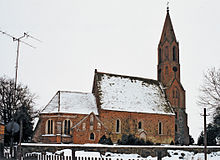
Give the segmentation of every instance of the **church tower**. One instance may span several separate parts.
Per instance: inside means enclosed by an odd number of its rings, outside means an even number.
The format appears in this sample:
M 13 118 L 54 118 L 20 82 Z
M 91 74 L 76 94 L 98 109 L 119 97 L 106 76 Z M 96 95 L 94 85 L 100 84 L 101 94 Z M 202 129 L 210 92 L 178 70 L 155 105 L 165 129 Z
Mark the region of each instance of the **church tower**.
M 158 81 L 160 81 L 163 85 L 165 87 L 166 95 L 175 112 L 176 116 L 175 121 L 175 140 L 176 144 L 189 144 L 189 129 L 187 123 L 187 118 L 185 102 L 185 91 L 181 83 L 180 76 L 179 50 L 179 44 L 176 39 L 169 12 L 169 8 L 167 8 L 167 12 L 160 41 L 158 47 L 158 58 L 157 75 Z

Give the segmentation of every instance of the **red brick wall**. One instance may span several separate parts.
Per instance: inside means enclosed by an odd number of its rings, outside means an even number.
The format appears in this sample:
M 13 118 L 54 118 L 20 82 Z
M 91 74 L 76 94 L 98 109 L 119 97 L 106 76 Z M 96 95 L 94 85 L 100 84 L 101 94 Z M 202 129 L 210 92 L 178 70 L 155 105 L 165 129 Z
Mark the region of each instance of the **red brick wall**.
M 116 143 L 118 139 L 121 139 L 122 135 L 125 134 L 133 134 L 139 137 L 141 132 L 145 131 L 144 132 L 146 135 L 146 139 L 151 141 L 155 143 L 170 144 L 172 140 L 174 143 L 175 135 L 175 117 L 173 114 L 172 116 L 168 115 L 154 114 L 140 113 L 122 112 L 112 111 L 102 110 L 100 113 L 100 118 L 104 124 L 108 129 L 111 138 L 114 143 Z M 121 129 L 119 133 L 116 133 L 116 120 L 119 119 L 121 123 Z M 158 130 L 158 123 L 161 122 L 162 124 L 162 133 L 163 134 L 159 135 Z M 138 130 L 138 122 L 142 120 L 142 129 Z
M 73 142 L 76 144 L 94 143 L 98 143 L 98 142 L 102 136 L 106 134 L 107 130 L 98 120 L 94 117 L 93 125 L 91 125 L 90 118 L 90 116 L 94 116 L 93 114 L 91 115 L 73 130 Z M 90 134 L 93 133 L 94 135 L 94 140 L 91 140 L 90 138 Z M 83 129 L 83 123 L 85 123 L 85 129 Z M 98 123 L 100 124 L 98 127 Z
M 93 129 L 90 129 L 90 117 L 89 117 L 72 130 L 70 131 L 70 135 L 64 135 L 64 133 L 62 133 L 62 137 L 61 138 L 61 133 L 59 128 L 60 122 L 64 123 L 64 120 L 70 120 L 71 122 L 71 128 L 77 124 L 82 120 L 89 115 L 73 114 L 41 114 L 40 116 L 40 120 L 35 130 L 34 137 L 33 135 L 33 140 L 36 142 L 51 143 L 61 143 L 73 143 L 77 144 L 92 143 L 98 143 L 99 139 L 105 134 L 106 130 L 102 124 L 97 119 L 93 113 L 94 118 L 93 125 Z M 48 119 L 49 119 L 53 120 L 54 128 L 54 134 L 50 135 L 47 134 L 46 128 L 46 124 Z M 90 134 L 93 133 L 94 135 L 94 140 L 90 140 Z M 86 123 L 86 128 L 84 131 L 82 128 L 83 123 Z M 102 125 L 99 128 L 98 125 L 97 127 L 98 123 Z M 62 129 L 63 131 L 63 126 Z
M 65 135 L 62 136 L 62 140 L 60 136 L 61 132 L 61 128 L 63 131 L 63 126 L 64 120 L 70 120 L 71 122 L 71 127 L 73 127 L 75 125 L 87 115 L 75 114 L 41 114 L 40 116 L 40 120 L 35 130 L 34 134 L 33 139 L 35 142 L 52 143 L 60 143 L 61 139 L 63 143 L 72 143 L 72 131 L 70 131 L 70 135 L 69 136 Z M 48 119 L 49 119 L 53 120 L 54 124 L 53 122 L 53 135 L 48 135 L 46 129 L 46 124 Z

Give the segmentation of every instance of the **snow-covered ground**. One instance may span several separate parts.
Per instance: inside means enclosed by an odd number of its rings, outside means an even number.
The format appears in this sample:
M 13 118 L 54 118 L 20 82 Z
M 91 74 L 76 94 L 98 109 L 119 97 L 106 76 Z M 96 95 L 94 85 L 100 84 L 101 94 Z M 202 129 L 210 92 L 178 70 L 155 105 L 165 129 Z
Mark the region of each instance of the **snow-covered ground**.
M 153 157 L 149 156 L 144 158 L 137 154 L 119 154 L 108 152 L 105 153 L 105 155 L 102 155 L 98 152 L 92 152 L 80 151 L 76 151 L 75 156 L 78 157 L 86 157 L 107 158 L 111 158 L 111 160 L 123 159 L 124 160 L 134 159 L 153 160 L 157 160 L 157 157 Z M 199 153 L 195 154 L 192 152 L 183 151 L 179 150 L 168 150 L 169 156 L 163 157 L 162 160 L 204 160 L 204 155 L 203 153 Z M 208 160 L 220 160 L 220 150 L 219 152 L 215 152 L 208 154 Z M 70 149 L 63 149 L 65 150 L 57 151 L 55 154 L 57 155 L 62 154 L 65 156 L 72 156 L 72 150 Z M 45 153 L 48 155 L 52 155 L 53 154 L 49 152 Z M 35 151 L 35 154 L 39 154 L 41 153 L 36 153 Z
M 99 157 L 106 158 L 110 158 L 113 160 L 121 159 L 125 160 L 132 159 L 142 159 L 144 158 L 137 154 L 119 154 L 107 152 L 106 151 L 105 155 L 100 155 L 100 153 L 96 152 L 90 152 L 80 151 L 76 151 L 76 156 L 79 157 L 86 157 L 93 156 L 99 158 Z M 179 150 L 170 150 L 168 151 L 169 155 L 161 159 L 164 160 L 200 160 L 204 160 L 204 155 L 203 153 L 199 153 L 195 154 L 192 152 L 183 151 Z M 207 155 L 208 160 L 220 160 L 220 150 L 219 152 L 215 152 Z M 150 157 L 145 158 L 145 160 L 157 160 L 157 157 L 153 157 L 149 156 Z M 65 150 L 64 152 L 66 152 Z

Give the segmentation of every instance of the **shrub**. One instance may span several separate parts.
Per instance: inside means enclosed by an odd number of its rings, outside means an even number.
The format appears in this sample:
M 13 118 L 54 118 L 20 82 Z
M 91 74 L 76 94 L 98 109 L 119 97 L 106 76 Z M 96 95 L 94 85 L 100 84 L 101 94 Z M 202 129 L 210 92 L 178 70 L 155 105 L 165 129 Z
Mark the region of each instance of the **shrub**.
M 112 141 L 110 137 L 108 138 L 107 139 L 105 135 L 103 135 L 100 139 L 98 143 L 100 144 L 104 144 L 113 145 Z
M 118 140 L 117 144 L 122 145 L 153 145 L 153 142 L 149 141 L 150 140 L 145 141 L 142 139 L 140 139 L 131 134 L 127 135 L 123 134 L 121 140 Z

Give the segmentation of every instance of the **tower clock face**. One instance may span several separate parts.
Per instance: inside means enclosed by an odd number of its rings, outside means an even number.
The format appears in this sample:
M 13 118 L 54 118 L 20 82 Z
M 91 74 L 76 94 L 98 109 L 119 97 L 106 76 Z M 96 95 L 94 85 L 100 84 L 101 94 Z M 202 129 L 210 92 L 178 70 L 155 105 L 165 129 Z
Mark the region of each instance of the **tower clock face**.
M 178 72 L 176 71 L 178 70 L 176 66 L 174 66 L 173 69 L 174 72 Z

